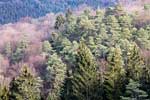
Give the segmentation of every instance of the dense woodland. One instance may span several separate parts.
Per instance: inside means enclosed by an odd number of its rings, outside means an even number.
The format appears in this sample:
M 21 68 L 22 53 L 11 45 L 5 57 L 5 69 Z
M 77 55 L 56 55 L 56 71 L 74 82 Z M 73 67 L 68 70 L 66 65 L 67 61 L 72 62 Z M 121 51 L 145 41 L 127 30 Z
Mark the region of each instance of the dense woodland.
M 54 13 L 59 12 L 64 12 L 66 9 L 71 8 L 73 9 L 74 8 L 78 7 L 80 5 L 85 4 L 94 8 L 101 7 L 105 7 L 112 6 L 116 4 L 117 0 L 94 0 L 94 3 L 93 0 L 1 0 L 0 3 L 0 24 L 4 24 L 12 22 L 15 22 L 22 18 L 27 16 L 35 18 L 46 15 L 47 13 L 54 12 Z
M 13 69 L 15 67 L 20 68 L 20 70 L 16 76 L 12 78 L 7 86 L 5 82 L 5 77 L 7 77 L 7 73 L 3 73 L 3 79 L 1 83 L 0 92 L 0 100 L 150 100 L 150 31 L 150 24 L 144 24 L 138 26 L 135 22 L 136 14 L 128 14 L 120 5 L 116 5 L 118 6 L 108 8 L 104 10 L 98 9 L 96 11 L 92 12 L 88 9 L 79 15 L 74 14 L 70 9 L 64 14 L 60 14 L 56 17 L 55 26 L 54 24 L 55 31 L 51 33 L 48 37 L 42 40 L 40 47 L 32 50 L 32 43 L 24 36 L 21 40 L 14 44 L 9 41 L 1 51 L 1 59 L 7 59 L 9 64 L 9 69 Z M 27 64 L 30 55 L 35 55 L 40 54 L 39 62 L 35 62 L 36 69 L 34 71 L 28 62 Z M 1 62 L 1 66 L 3 65 Z

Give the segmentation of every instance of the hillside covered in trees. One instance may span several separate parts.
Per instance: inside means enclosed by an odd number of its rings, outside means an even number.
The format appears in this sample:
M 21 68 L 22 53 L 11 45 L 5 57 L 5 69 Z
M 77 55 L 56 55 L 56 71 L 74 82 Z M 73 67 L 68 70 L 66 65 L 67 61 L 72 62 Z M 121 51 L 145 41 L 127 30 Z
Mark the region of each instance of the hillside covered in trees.
M 69 8 L 72 9 L 76 8 L 81 5 L 85 4 L 94 8 L 101 7 L 105 7 L 112 6 L 116 4 L 117 0 L 94 0 L 94 3 L 93 0 L 1 0 L 0 3 L 0 24 L 4 24 L 12 22 L 15 22 L 19 20 L 20 18 L 29 16 L 30 17 L 36 18 L 42 16 L 46 15 L 47 13 L 54 12 L 54 13 L 59 12 L 63 12 L 67 9 Z
M 39 19 L 25 19 L 18 23 L 0 26 L 0 76 L 0 100 L 150 100 L 150 24 L 145 22 L 139 23 L 138 15 L 134 13 L 127 13 L 121 5 L 116 5 L 116 6 L 103 9 L 94 9 L 96 10 L 87 9 L 79 13 L 74 12 L 68 9 L 65 14 L 51 14 Z M 149 9 L 144 11 L 148 13 Z M 14 1 L 9 1 L 6 3 L 13 2 Z

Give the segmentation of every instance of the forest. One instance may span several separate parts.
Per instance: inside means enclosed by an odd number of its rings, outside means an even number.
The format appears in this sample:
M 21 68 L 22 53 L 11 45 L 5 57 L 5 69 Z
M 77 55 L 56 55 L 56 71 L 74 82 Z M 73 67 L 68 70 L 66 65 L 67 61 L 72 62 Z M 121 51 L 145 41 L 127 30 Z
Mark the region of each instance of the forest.
M 117 5 L 113 7 L 109 7 L 105 9 L 97 9 L 93 10 L 87 9 L 79 14 L 75 14 L 72 10 L 68 9 L 65 14 L 61 13 L 56 15 L 55 21 L 52 32 L 48 31 L 46 37 L 42 38 L 38 44 L 34 43 L 37 41 L 30 41 L 25 35 L 18 40 L 8 42 L 4 45 L 0 47 L 0 84 L 0 100 L 150 100 L 150 23 L 137 20 L 138 13 L 127 13 L 121 5 Z M 148 7 L 145 11 L 147 13 L 149 12 Z M 16 73 L 14 76 L 14 72 Z
M 76 8 L 81 5 L 84 4 L 85 4 L 94 8 L 101 7 L 106 7 L 116 5 L 114 4 L 118 1 L 116 0 L 94 0 L 94 3 L 93 0 L 0 0 L 0 24 L 6 24 L 11 22 L 13 23 L 19 20 L 23 17 L 29 16 L 28 17 L 38 18 L 38 17 L 46 15 L 47 13 L 54 12 L 54 13 L 61 12 L 65 12 L 66 9 L 71 8 Z

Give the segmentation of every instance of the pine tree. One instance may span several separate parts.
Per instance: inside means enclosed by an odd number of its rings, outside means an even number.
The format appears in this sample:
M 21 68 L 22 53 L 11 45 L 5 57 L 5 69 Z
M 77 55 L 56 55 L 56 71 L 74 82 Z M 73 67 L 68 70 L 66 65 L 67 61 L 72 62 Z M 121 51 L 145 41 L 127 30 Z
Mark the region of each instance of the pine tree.
M 123 67 L 123 62 L 121 50 L 120 48 L 111 48 L 108 55 L 107 59 L 108 63 L 108 70 L 105 74 L 104 89 L 104 97 L 105 99 L 103 100 L 119 100 L 119 97 L 122 91 L 123 87 L 125 83 L 124 84 L 125 75 L 125 71 Z
M 74 13 L 73 15 L 71 10 L 68 10 L 66 14 L 65 28 L 63 29 L 65 30 L 63 35 L 64 35 L 71 39 L 75 39 L 76 34 L 77 36 L 76 31 L 76 27 L 77 19 L 75 15 L 74 17 Z M 72 36 L 73 36 L 73 37 L 72 38 Z
M 150 42 L 149 38 L 150 38 L 148 31 L 143 28 L 139 29 L 136 33 L 136 34 L 133 35 L 133 37 L 135 40 L 133 41 L 137 41 L 136 42 L 139 46 L 140 48 L 145 49 L 150 49 Z
M 5 50 L 4 51 L 7 57 L 10 57 L 12 53 L 12 48 L 10 42 L 8 42 L 5 47 Z
M 11 100 L 40 100 L 41 96 L 40 98 L 40 92 L 41 94 L 40 90 L 42 81 L 41 80 L 39 77 L 36 77 L 31 74 L 31 72 L 27 66 L 24 66 L 22 69 L 22 70 L 19 76 L 15 78 L 11 81 L 9 89 L 10 93 L 9 95 L 10 99 Z
M 146 92 L 140 89 L 140 84 L 137 82 L 131 79 L 130 80 L 128 85 L 126 85 L 126 90 L 124 96 L 121 96 L 121 100 L 148 100 L 147 97 L 148 96 Z
M 63 90 L 64 83 L 66 76 L 66 72 L 67 68 L 65 64 L 62 62 L 61 57 L 60 59 L 56 53 L 55 53 L 51 55 L 50 55 L 47 62 L 47 81 L 49 81 L 49 84 L 50 86 L 48 100 L 60 100 L 61 94 L 61 93 Z
M 42 55 L 47 57 L 49 55 L 53 53 L 54 53 L 54 51 L 50 43 L 48 42 L 50 41 L 44 41 L 42 45 Z
M 138 80 L 140 78 L 143 65 L 143 60 L 140 53 L 138 46 L 134 43 L 131 44 L 133 45 L 130 45 L 127 51 L 127 55 L 125 63 L 125 67 L 127 72 L 127 77 L 133 79 Z
M 79 37 L 83 36 L 84 37 L 91 35 L 94 35 L 93 31 L 95 30 L 94 20 L 93 20 L 89 18 L 87 18 L 89 17 L 84 15 L 80 17 L 79 17 L 77 25 L 77 27 L 78 31 L 77 29 L 78 34 L 82 35 Z
M 100 99 L 99 90 L 100 81 L 98 81 L 97 75 L 96 64 L 95 60 L 92 54 L 85 44 L 81 41 L 79 45 L 78 53 L 76 61 L 77 64 L 73 72 L 73 74 L 71 78 L 70 76 L 72 85 L 71 87 L 72 93 L 70 93 L 72 96 L 71 100 L 96 100 Z
M 109 35 L 110 46 L 111 45 L 113 45 L 114 46 L 116 42 L 120 39 L 120 34 L 121 30 L 120 26 L 118 22 L 118 20 L 114 15 L 110 15 L 105 18 L 105 22 L 107 27 L 106 26 L 106 30 Z
M 55 29 L 59 29 L 60 28 L 63 23 L 64 25 L 65 19 L 63 16 L 64 15 L 59 14 L 61 15 L 58 15 L 56 19 L 55 26 L 54 25 Z
M 28 42 L 29 43 L 26 39 L 22 39 L 17 45 L 16 50 L 15 49 L 11 56 L 10 61 L 11 64 L 15 64 L 22 60 L 23 60 L 23 59 L 25 55 L 25 51 L 28 46 Z
M 4 87 L 0 86 L 0 100 L 9 100 L 9 91 L 7 87 L 5 85 Z
M 147 66 L 143 68 L 142 71 L 142 75 L 140 79 L 141 89 L 145 90 L 148 94 L 149 99 L 150 97 L 150 70 Z

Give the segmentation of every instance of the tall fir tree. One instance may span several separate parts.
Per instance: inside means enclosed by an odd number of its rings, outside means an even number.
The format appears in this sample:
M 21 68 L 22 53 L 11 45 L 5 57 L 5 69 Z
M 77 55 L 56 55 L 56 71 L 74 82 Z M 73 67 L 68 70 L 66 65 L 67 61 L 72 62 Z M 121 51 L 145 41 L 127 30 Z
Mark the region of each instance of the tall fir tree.
M 71 85 L 72 91 L 72 98 L 69 99 L 73 100 L 97 100 L 101 98 L 101 96 L 99 94 L 99 89 L 100 81 L 98 79 L 97 75 L 98 75 L 97 73 L 96 62 L 91 52 L 83 42 L 82 40 L 79 45 L 78 54 L 76 60 L 76 64 L 77 64 L 73 72 L 73 74 L 71 78 L 72 87 Z
M 144 65 L 143 60 L 138 47 L 135 43 L 132 43 L 129 47 L 126 53 L 127 53 L 125 64 L 126 71 L 127 73 L 127 78 L 130 78 L 135 80 L 139 80 L 139 79 L 141 76 L 142 68 Z
M 58 29 L 65 23 L 65 19 L 63 15 L 61 14 L 57 16 L 56 19 L 55 25 L 54 28 L 57 29 Z
M 32 75 L 32 73 L 27 66 L 24 66 L 22 69 L 22 70 L 19 76 L 13 79 L 10 84 L 9 91 L 10 91 L 9 95 L 9 99 L 12 100 L 40 100 L 41 98 L 40 94 L 41 95 L 40 87 L 41 89 L 42 85 L 42 80 L 38 77 L 34 77 L 36 76 Z
M 109 52 L 107 59 L 108 63 L 108 70 L 105 74 L 104 89 L 104 100 L 118 100 L 120 99 L 120 95 L 121 95 L 124 84 L 125 76 L 125 71 L 123 67 L 123 62 L 121 49 L 119 48 L 114 48 L 112 47 Z
M 48 100 L 60 100 L 61 94 L 61 93 L 63 90 L 64 82 L 66 77 L 66 73 L 67 67 L 62 61 L 60 57 L 55 53 L 51 55 L 50 55 L 47 62 L 47 79 L 49 82 L 50 87 L 49 91 Z
M 7 87 L 5 86 L 0 86 L 0 100 L 9 100 L 9 91 Z
M 124 96 L 121 96 L 121 100 L 150 100 L 146 98 L 148 97 L 148 96 L 146 92 L 140 89 L 140 84 L 137 82 L 131 79 L 130 80 L 128 85 L 126 85 L 126 90 Z

